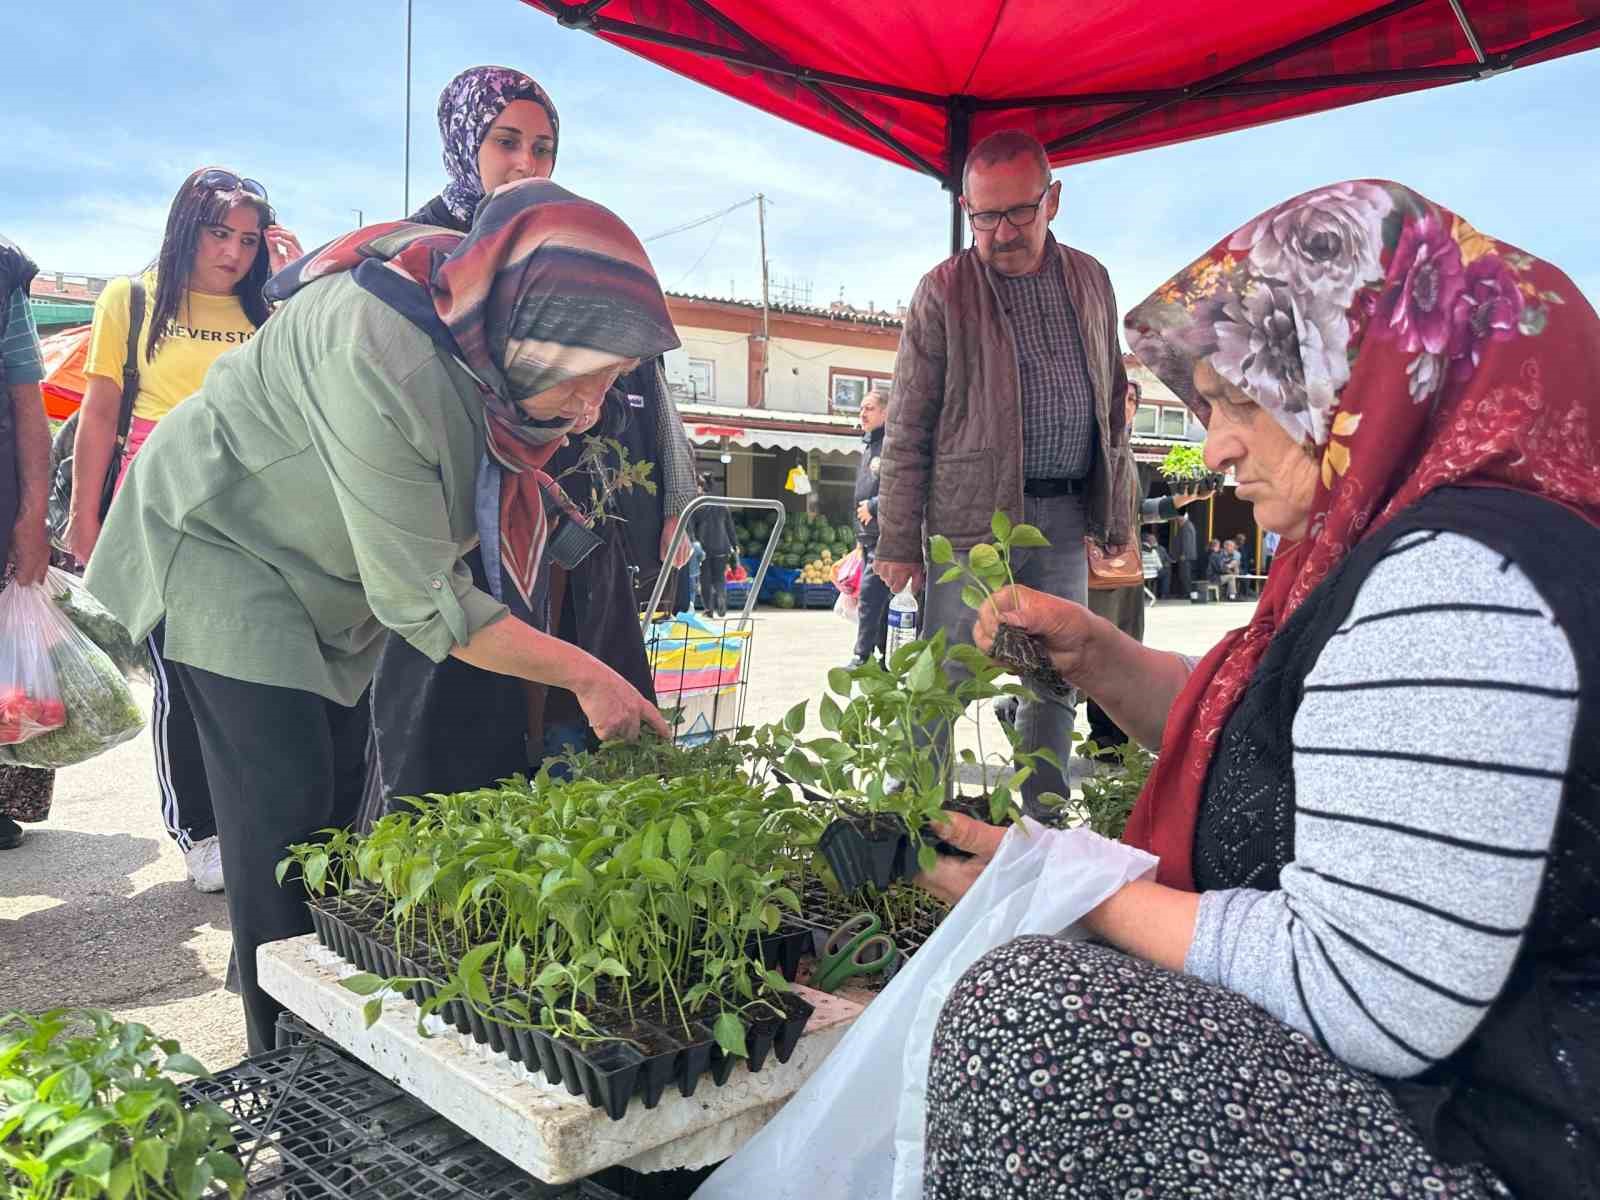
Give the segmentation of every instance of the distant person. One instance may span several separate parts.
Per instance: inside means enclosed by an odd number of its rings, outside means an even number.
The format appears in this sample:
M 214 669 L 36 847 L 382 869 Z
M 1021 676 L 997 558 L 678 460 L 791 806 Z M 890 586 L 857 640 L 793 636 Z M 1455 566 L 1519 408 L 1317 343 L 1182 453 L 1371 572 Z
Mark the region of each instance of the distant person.
M 118 490 L 149 436 L 166 417 L 199 390 L 214 362 L 250 341 L 272 311 L 261 291 L 270 274 L 302 255 L 296 236 L 278 225 L 264 185 L 217 166 L 194 171 L 185 179 L 171 205 L 156 262 L 138 278 L 142 319 L 136 335 L 138 388 L 117 482 Z M 179 673 L 169 668 L 164 621 L 149 634 L 154 691 L 151 727 L 163 824 L 182 852 L 192 885 L 203 893 L 223 890 L 224 880 L 214 807 L 190 700 Z M 74 557 L 87 565 L 100 537 L 102 484 L 114 454 L 128 351 L 134 280 L 112 279 L 97 298 L 84 370 L 87 383 L 74 443 L 72 500 L 68 539 Z
M 1192 518 L 1186 513 L 1180 517 L 1176 538 L 1176 547 L 1173 553 L 1179 596 L 1186 599 L 1193 595 L 1196 579 L 1196 563 L 1198 559 L 1198 534 Z
M 863 399 L 860 410 L 863 440 L 854 492 L 856 538 L 863 560 L 860 583 L 857 637 L 850 668 L 862 664 L 875 654 L 881 657 L 886 649 L 889 606 L 892 596 L 887 583 L 876 573 L 875 566 L 880 526 L 878 511 L 883 446 L 891 393 L 886 387 L 874 387 Z
M 1147 566 L 1146 575 L 1152 589 L 1158 599 L 1165 599 L 1169 593 L 1171 582 L 1171 557 L 1154 530 L 1146 529 L 1142 536 L 1142 557 Z
M 1222 573 L 1223 555 L 1222 541 L 1213 538 L 1209 543 L 1205 557 L 1205 564 L 1203 576 L 1206 581 L 1212 583 L 1220 583 Z
M 702 507 L 694 516 L 695 528 L 703 554 L 700 576 L 702 610 L 707 615 L 725 619 L 728 610 L 727 601 L 726 574 L 730 557 L 737 553 L 737 536 L 730 510 L 721 504 Z M 700 483 L 701 493 L 709 492 L 710 480 L 702 476 Z
M 9 407 L 11 420 L 0 420 L 0 593 L 14 585 L 36 585 L 44 580 L 49 559 L 46 507 L 50 466 L 49 428 L 40 388 L 43 372 L 39 343 L 28 302 L 29 285 L 38 269 L 17 246 L 0 236 L 0 397 Z M 0 851 L 21 845 L 24 834 L 19 822 L 39 822 L 47 817 L 53 790 L 54 771 L 0 766 Z
M 1268 530 L 1264 535 L 1262 541 L 1262 575 L 1270 572 L 1271 564 L 1277 553 L 1280 540 L 1280 535 L 1275 531 Z
M 1242 570 L 1241 556 L 1236 544 L 1231 538 L 1223 542 L 1220 553 L 1218 581 L 1229 600 L 1236 600 L 1238 596 L 1238 577 Z

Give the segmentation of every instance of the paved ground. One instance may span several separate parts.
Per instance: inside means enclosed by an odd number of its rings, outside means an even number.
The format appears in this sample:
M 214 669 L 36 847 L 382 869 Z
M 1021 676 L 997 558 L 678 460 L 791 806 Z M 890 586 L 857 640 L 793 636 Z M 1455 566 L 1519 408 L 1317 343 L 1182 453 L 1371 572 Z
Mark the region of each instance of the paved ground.
M 245 1053 L 238 1000 L 221 990 L 230 946 L 224 897 L 199 895 L 188 885 L 180 856 L 161 827 L 149 740 L 141 737 L 87 764 L 59 773 L 53 812 L 47 823 L 31 827 L 22 848 L 0 852 L 0 1011 L 88 1003 L 149 1024 L 215 1068 L 232 1064 Z M 848 658 L 855 629 L 828 612 L 784 612 L 762 609 L 757 616 L 746 721 L 774 720 L 802 697 L 814 701 L 825 691 L 826 670 Z M 1249 615 L 1249 606 L 1169 603 L 1150 610 L 1150 644 L 1198 654 Z M 1004 743 L 986 714 L 984 743 L 991 747 Z

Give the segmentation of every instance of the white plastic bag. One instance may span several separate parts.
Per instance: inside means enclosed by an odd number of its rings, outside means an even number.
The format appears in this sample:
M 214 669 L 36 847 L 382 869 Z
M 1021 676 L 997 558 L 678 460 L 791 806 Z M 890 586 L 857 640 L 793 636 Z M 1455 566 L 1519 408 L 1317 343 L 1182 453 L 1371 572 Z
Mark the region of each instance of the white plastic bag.
M 0 589 L 0 747 L 15 746 L 66 724 L 66 710 L 49 649 L 67 623 L 50 602 L 47 590 L 39 585 L 22 586 L 14 581 Z
M 80 763 L 140 733 L 144 722 L 119 666 L 84 632 L 78 628 L 53 599 L 63 586 L 53 572 L 45 584 L 23 587 L 13 584 L 0 593 L 0 659 L 20 659 L 23 650 L 13 650 L 7 640 L 17 639 L 27 643 L 36 672 L 48 667 L 60 719 L 51 727 L 12 744 L 0 744 L 0 764 L 52 769 Z
M 933 1031 L 947 995 L 968 967 L 982 955 L 1016 937 L 1031 934 L 1083 937 L 1073 923 L 1125 884 L 1154 873 L 1155 857 L 1081 829 L 1053 831 L 1025 819 L 1026 831 L 1013 828 L 975 885 L 858 1019 L 820 1068 L 783 1109 L 695 1192 L 695 1200 L 812 1200 L 817 1197 L 849 1197 L 853 1200 L 918 1200 L 922 1195 L 926 1084 Z
M 841 591 L 836 601 L 833 609 L 834 613 L 842 619 L 853 624 L 859 622 L 859 596 Z

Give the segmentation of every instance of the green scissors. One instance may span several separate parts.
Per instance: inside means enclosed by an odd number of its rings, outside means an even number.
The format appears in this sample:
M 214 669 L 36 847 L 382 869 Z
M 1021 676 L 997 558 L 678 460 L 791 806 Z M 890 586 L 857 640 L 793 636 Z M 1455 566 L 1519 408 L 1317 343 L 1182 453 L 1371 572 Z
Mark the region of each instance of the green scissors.
M 835 929 L 824 944 L 818 966 L 809 986 L 830 994 L 847 981 L 858 976 L 889 972 L 899 963 L 900 953 L 892 938 L 881 932 L 882 926 L 878 917 L 865 911 L 850 917 Z

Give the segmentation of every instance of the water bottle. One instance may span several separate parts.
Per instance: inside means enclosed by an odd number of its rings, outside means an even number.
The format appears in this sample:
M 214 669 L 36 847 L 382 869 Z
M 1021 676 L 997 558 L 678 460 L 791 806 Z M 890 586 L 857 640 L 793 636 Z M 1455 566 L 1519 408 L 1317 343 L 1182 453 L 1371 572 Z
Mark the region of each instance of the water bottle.
M 909 580 L 900 592 L 892 598 L 889 607 L 887 626 L 886 657 L 891 660 L 898 649 L 916 640 L 917 633 L 919 606 Z

